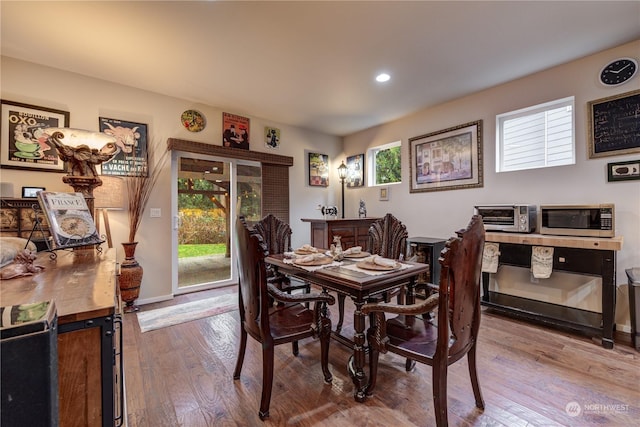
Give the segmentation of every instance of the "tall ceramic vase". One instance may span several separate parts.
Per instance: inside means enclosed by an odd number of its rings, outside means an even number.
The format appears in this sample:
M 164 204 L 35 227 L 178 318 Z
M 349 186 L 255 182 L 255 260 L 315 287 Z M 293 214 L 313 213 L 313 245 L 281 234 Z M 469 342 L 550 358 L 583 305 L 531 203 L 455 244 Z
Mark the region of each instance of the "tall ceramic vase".
M 126 304 L 123 310 L 127 313 L 138 311 L 139 307 L 134 304 L 135 300 L 138 298 L 143 274 L 143 269 L 135 259 L 135 252 L 138 242 L 127 242 L 122 244 L 124 248 L 125 258 L 121 264 L 119 280 L 119 286 L 122 299 Z

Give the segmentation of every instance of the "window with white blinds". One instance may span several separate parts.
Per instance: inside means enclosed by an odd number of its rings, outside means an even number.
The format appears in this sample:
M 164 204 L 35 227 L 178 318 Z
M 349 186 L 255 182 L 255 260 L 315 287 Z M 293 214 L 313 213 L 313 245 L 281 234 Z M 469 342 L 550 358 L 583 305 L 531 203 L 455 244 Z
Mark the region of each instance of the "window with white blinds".
M 574 97 L 566 98 L 496 116 L 497 153 L 496 172 L 503 172 L 575 164 Z

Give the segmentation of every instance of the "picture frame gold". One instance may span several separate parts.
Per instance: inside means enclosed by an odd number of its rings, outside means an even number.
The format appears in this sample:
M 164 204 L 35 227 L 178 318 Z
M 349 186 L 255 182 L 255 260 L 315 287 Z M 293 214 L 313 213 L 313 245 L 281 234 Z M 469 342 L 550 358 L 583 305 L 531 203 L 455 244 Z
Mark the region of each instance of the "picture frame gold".
M 415 137 L 409 139 L 410 188 L 411 193 L 473 188 L 483 187 L 482 125 L 482 119 L 438 131 Z

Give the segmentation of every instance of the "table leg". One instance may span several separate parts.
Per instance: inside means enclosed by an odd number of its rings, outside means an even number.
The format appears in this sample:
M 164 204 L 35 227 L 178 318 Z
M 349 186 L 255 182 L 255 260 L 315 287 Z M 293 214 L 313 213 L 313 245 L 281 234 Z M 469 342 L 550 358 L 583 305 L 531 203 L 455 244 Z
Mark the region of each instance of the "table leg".
M 354 300 L 355 307 L 354 314 L 354 339 L 353 354 L 349 360 L 347 368 L 349 373 L 352 378 L 355 387 L 354 398 L 357 402 L 364 402 L 366 398 L 367 380 L 364 369 L 365 363 L 365 316 L 361 311 L 364 301 L 358 301 Z

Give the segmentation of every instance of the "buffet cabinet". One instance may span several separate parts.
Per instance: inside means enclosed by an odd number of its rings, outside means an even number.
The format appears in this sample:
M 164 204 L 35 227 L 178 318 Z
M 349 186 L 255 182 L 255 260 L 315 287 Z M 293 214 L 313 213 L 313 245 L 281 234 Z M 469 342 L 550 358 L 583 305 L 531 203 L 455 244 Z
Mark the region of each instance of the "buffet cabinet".
M 310 222 L 310 244 L 316 248 L 329 249 L 333 241 L 334 236 L 341 236 L 341 245 L 344 250 L 356 246 L 361 246 L 364 250 L 367 246 L 367 241 L 368 231 L 371 224 L 380 218 L 352 218 L 350 219 L 302 219 L 302 222 Z
M 39 250 L 47 248 L 40 243 L 49 237 L 48 225 L 45 214 L 39 208 L 39 204 L 38 199 L 28 198 L 2 198 L 0 201 L 0 234 L 4 236 L 12 236 L 16 237 L 29 238 L 33 230 L 36 220 L 40 221 L 41 226 L 39 230 L 35 230 L 31 239 L 35 243 Z M 38 208 L 34 210 L 34 205 Z
M 533 299 L 520 297 L 492 291 L 489 286 L 490 273 L 482 272 L 483 291 L 481 303 L 495 311 L 518 318 L 583 334 L 600 337 L 602 346 L 606 348 L 613 348 L 614 341 L 616 294 L 616 252 L 622 249 L 623 237 L 605 238 L 575 237 L 529 234 L 486 232 L 485 241 L 499 243 L 499 266 L 507 265 L 531 269 L 532 250 L 535 245 L 553 248 L 553 260 L 552 271 L 559 271 L 597 277 L 602 281 L 602 312 L 596 312 Z
M 57 252 L 57 257 L 52 259 L 49 252 L 39 252 L 36 263 L 46 267 L 43 271 L 34 275 L 2 281 L 1 295 L 2 305 L 15 305 L 48 300 L 54 300 L 58 313 L 58 329 L 57 333 L 58 359 L 59 425 L 63 427 L 72 426 L 120 426 L 124 421 L 124 402 L 121 305 L 117 285 L 115 253 L 114 248 L 101 253 L 94 249 L 78 249 Z

